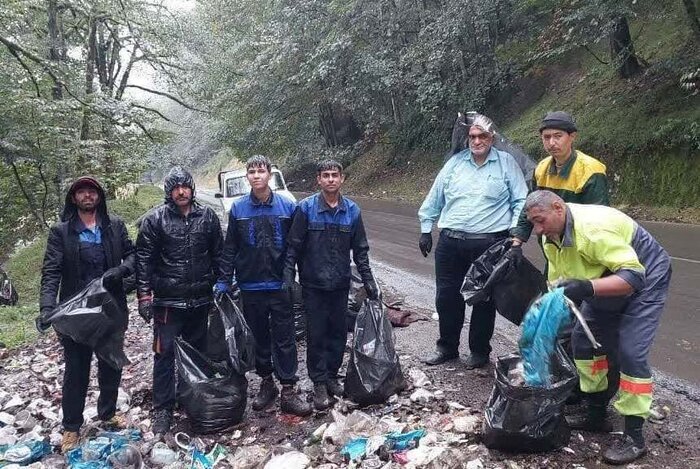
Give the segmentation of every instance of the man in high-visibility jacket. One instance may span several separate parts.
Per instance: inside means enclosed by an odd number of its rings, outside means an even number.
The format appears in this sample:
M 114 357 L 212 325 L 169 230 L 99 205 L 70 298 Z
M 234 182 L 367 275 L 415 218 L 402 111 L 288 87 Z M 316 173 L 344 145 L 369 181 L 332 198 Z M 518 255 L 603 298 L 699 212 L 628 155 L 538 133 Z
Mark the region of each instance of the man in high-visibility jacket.
M 625 419 L 624 437 L 605 451 L 603 458 L 610 464 L 626 464 L 643 456 L 647 451 L 642 432 L 644 420 L 648 417 L 652 400 L 652 378 L 648 357 L 666 300 L 671 276 L 671 261 L 666 251 L 646 230 L 620 211 L 606 206 L 566 203 L 551 191 L 535 191 L 529 195 L 524 208 L 536 234 L 542 237 L 543 249 L 548 262 L 548 279 L 564 287 L 564 294 L 576 302 L 581 302 L 581 311 L 603 349 L 593 349 L 578 323 L 574 330 L 573 337 L 574 358 L 580 379 L 580 387 L 587 397 L 588 411 L 586 417 L 569 423 L 572 428 L 608 433 L 612 428 L 605 418 L 608 401 L 607 354 L 617 352 L 621 374 L 618 395 L 614 406 Z

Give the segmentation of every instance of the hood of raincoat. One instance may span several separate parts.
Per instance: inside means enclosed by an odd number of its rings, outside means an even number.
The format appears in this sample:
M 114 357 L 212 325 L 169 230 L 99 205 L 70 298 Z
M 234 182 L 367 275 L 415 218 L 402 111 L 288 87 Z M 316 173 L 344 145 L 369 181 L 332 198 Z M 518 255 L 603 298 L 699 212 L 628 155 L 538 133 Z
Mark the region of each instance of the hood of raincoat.
M 82 176 L 75 180 L 71 185 L 66 195 L 64 208 L 61 217 L 61 221 L 69 221 L 73 219 L 77 216 L 78 212 L 77 206 L 73 200 L 73 196 L 78 188 L 85 186 L 92 186 L 97 190 L 100 200 L 96 209 L 100 220 L 106 225 L 109 223 L 109 219 L 107 211 L 106 198 L 106 194 L 104 188 L 95 177 L 89 176 Z
M 171 196 L 171 194 L 174 188 L 179 185 L 186 186 L 192 189 L 192 200 L 194 203 L 195 195 L 195 183 L 191 174 L 179 166 L 175 166 L 170 171 L 164 180 L 165 203 L 173 203 Z

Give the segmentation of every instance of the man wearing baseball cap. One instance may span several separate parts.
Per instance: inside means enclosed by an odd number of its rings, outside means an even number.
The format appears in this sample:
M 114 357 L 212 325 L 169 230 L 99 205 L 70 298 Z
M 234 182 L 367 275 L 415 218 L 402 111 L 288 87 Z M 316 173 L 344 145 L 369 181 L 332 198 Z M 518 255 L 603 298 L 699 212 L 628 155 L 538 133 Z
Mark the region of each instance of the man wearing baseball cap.
M 44 327 L 40 320 L 46 316 L 61 302 L 70 298 L 88 285 L 94 279 L 102 277 L 103 285 L 112 295 L 123 314 L 123 321 L 117 325 L 120 334 L 127 329 L 128 315 L 125 290 L 122 279 L 134 273 L 135 249 L 129 237 L 124 222 L 116 216 L 108 214 L 104 190 L 97 180 L 87 175 L 77 179 L 69 188 L 60 221 L 52 226 L 49 234 L 42 268 L 40 302 L 41 315 L 36 322 L 41 331 Z M 62 387 L 63 435 L 61 447 L 64 453 L 78 446 L 80 429 L 83 423 L 83 413 L 90 380 L 90 369 L 93 351 L 90 346 L 78 343 L 66 335 L 58 335 L 64 350 L 65 368 Z M 123 428 L 127 425 L 124 416 L 116 413 L 118 390 L 121 379 L 121 370 L 113 368 L 98 356 L 98 383 L 100 392 L 97 404 L 98 418 L 113 427 Z

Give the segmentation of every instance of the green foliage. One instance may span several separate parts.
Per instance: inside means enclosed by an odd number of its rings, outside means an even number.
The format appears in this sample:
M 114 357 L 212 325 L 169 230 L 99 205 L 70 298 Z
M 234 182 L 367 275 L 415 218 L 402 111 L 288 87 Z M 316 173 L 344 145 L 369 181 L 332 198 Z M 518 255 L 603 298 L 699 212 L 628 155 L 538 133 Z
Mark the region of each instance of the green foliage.
M 163 203 L 164 198 L 164 194 L 162 189 L 158 187 L 150 185 L 140 185 L 138 189 L 137 195 L 123 200 L 112 200 L 108 201 L 108 207 L 111 212 L 119 216 L 128 224 L 134 224 L 140 216 L 150 209 Z

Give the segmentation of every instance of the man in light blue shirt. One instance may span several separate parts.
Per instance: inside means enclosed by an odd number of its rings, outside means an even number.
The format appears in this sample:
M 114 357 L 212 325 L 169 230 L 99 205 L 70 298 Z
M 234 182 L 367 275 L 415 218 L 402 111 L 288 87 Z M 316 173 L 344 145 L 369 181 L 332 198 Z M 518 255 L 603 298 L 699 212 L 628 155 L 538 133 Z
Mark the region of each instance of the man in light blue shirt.
M 432 227 L 436 220 L 441 233 L 435 253 L 436 287 L 436 308 L 438 313 L 440 334 L 435 352 L 424 360 L 427 364 L 436 365 L 457 357 L 460 335 L 464 320 L 465 306 L 460 289 L 467 271 L 473 262 L 491 245 L 509 236 L 509 230 L 516 225 L 528 192 L 522 171 L 512 156 L 493 147 L 495 125 L 490 119 L 482 115 L 477 115 L 468 131 L 469 149 L 456 154 L 449 159 L 437 176 L 430 191 L 418 212 L 421 227 L 420 250 L 425 257 L 432 249 Z M 474 304 L 470 321 L 469 340 L 470 355 L 466 359 L 467 369 L 480 368 L 488 364 L 495 321 L 495 307 L 491 301 Z

